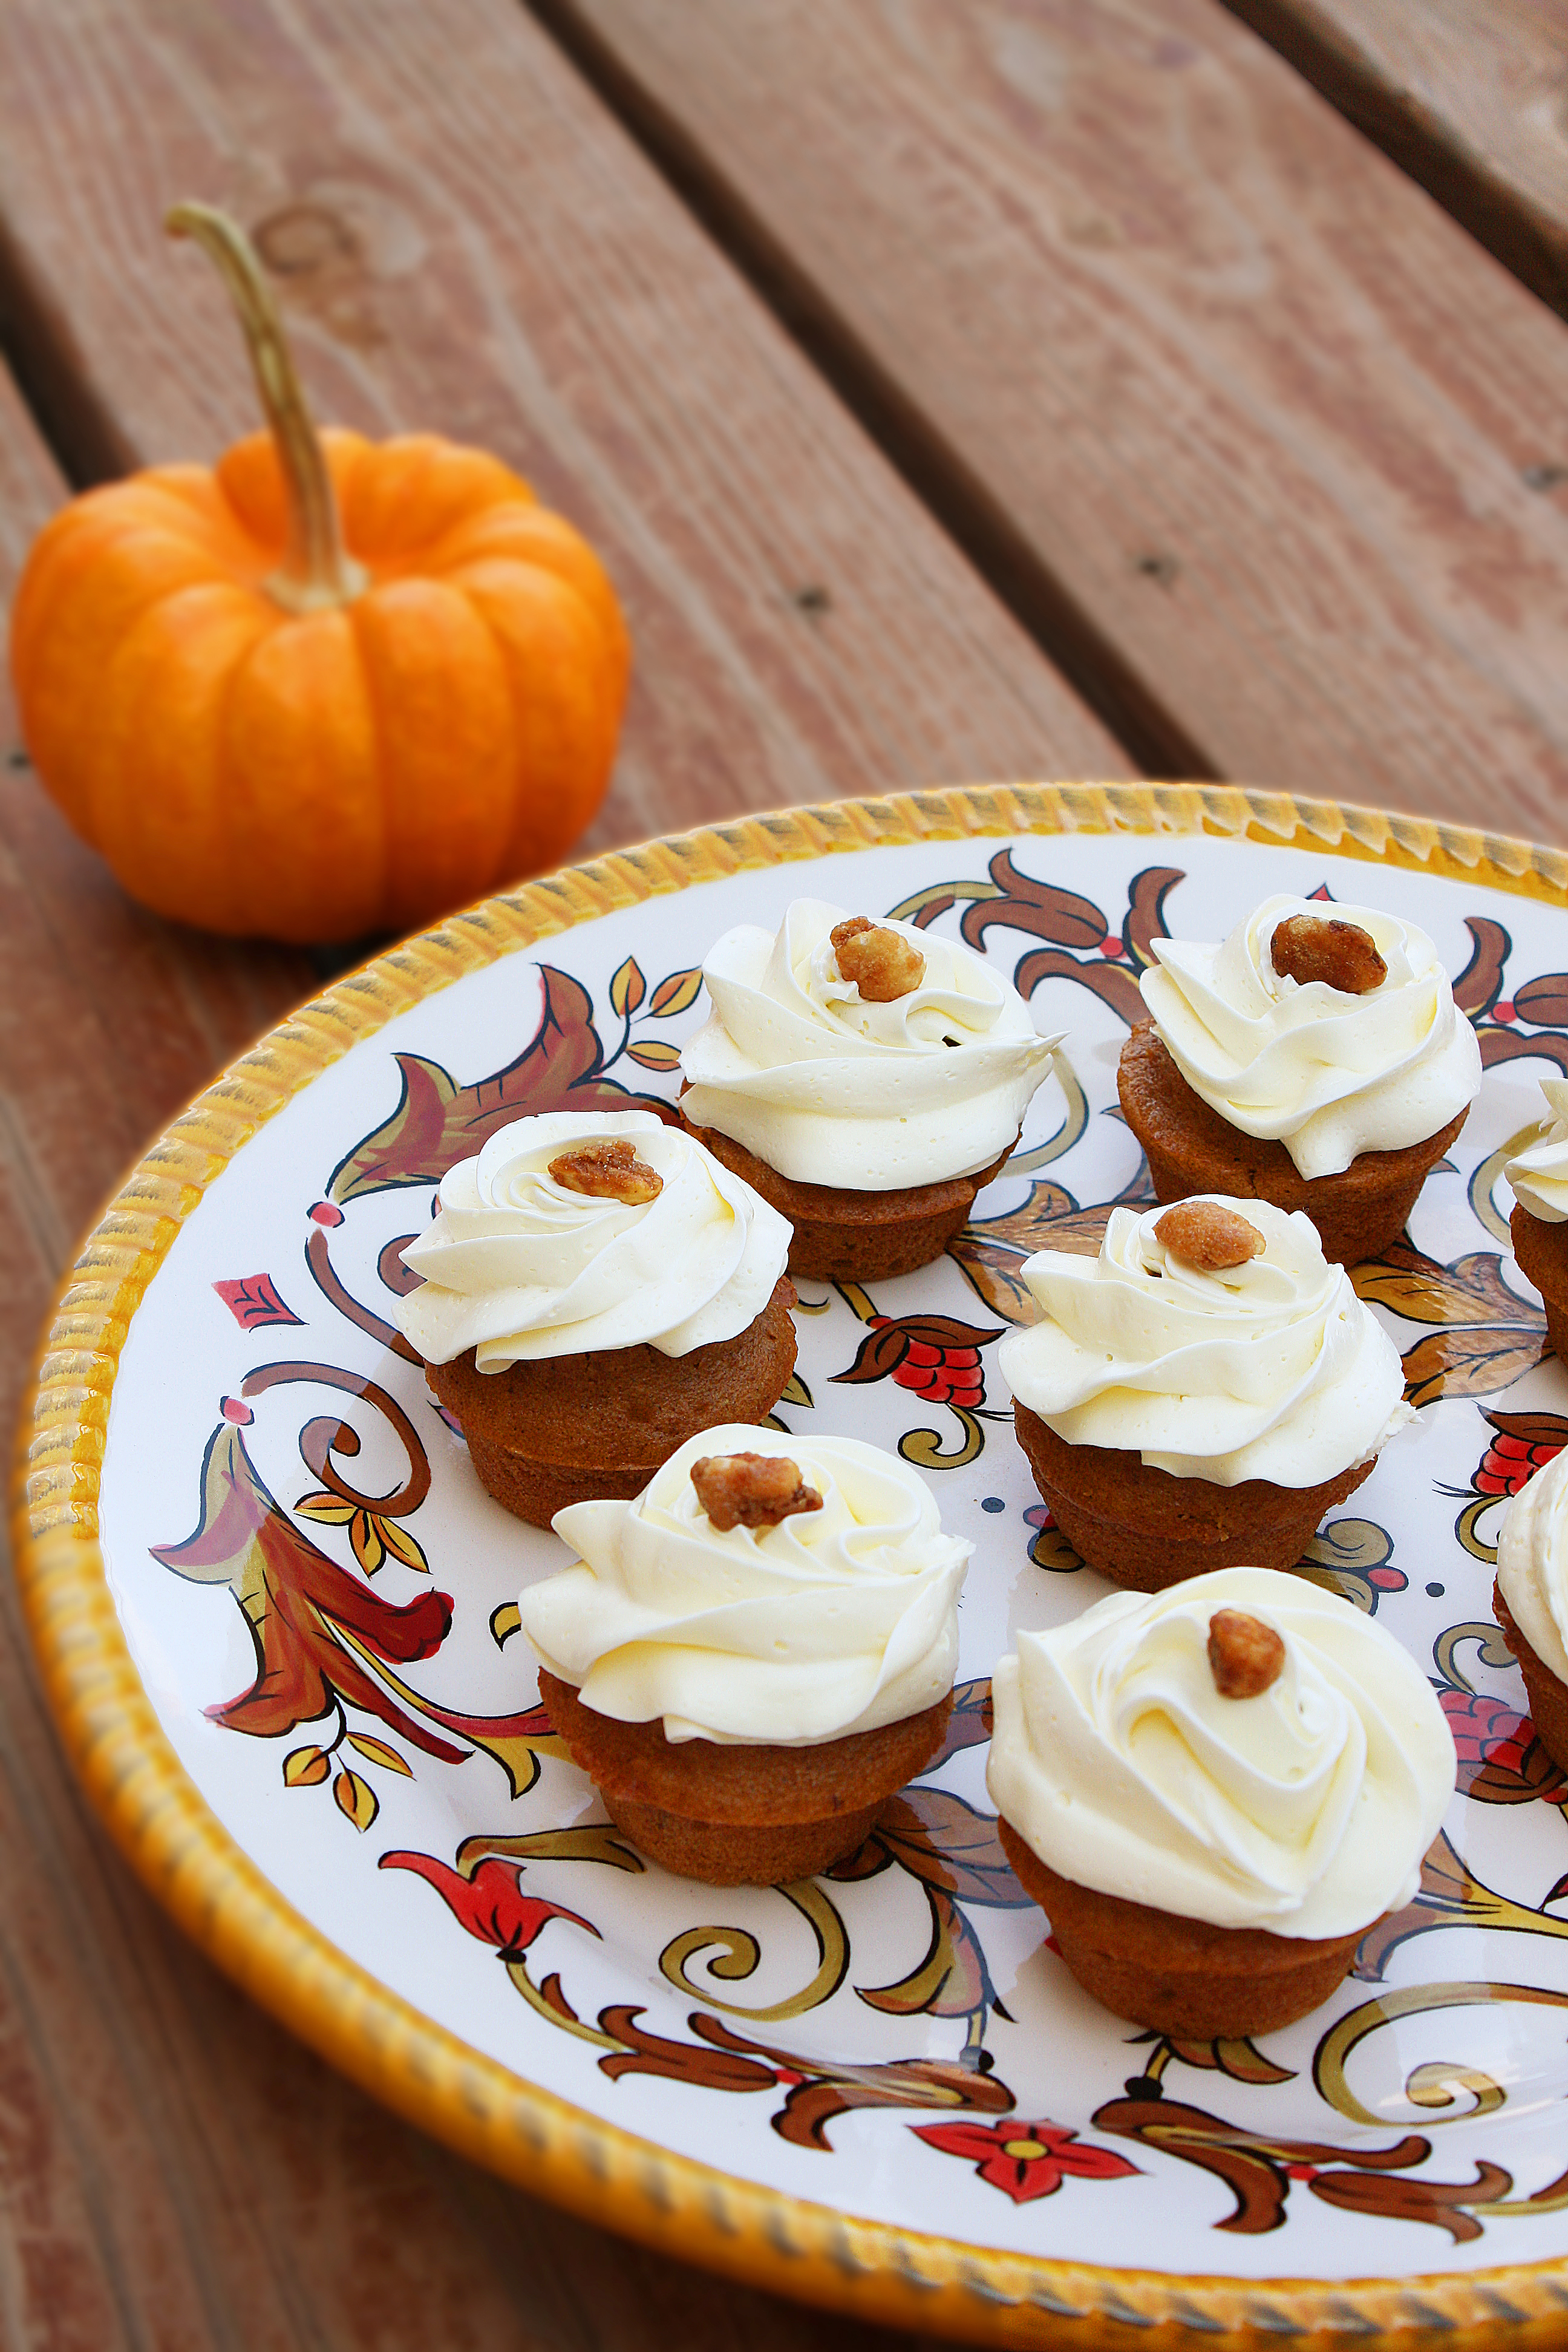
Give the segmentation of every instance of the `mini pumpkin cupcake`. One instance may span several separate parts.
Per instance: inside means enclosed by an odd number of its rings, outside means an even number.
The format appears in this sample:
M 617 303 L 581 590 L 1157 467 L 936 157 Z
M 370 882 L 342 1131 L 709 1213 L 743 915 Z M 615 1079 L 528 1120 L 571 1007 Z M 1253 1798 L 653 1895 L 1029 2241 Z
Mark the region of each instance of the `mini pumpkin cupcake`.
M 1563 1452 L 1533 1476 L 1509 1503 L 1499 1535 L 1494 1604 L 1497 1620 L 1523 1675 L 1534 1728 L 1552 1760 L 1568 1772 L 1568 1452 Z
M 742 925 L 719 940 L 703 964 L 712 1016 L 683 1050 L 680 1111 L 689 1129 L 793 1223 L 790 1270 L 819 1279 L 877 1280 L 910 1271 L 935 1259 L 967 1221 L 978 1191 L 998 1173 L 1017 1139 L 1026 1107 L 1050 1070 L 1060 1036 L 1040 1036 L 1019 993 L 971 950 L 902 923 L 851 915 L 838 907 L 805 898 L 791 905 L 777 933 Z
M 1510 1228 L 1517 1265 L 1543 1297 L 1550 1342 L 1560 1360 L 1568 1364 L 1568 1079 L 1559 1078 L 1542 1082 L 1548 1108 L 1535 1140 L 1522 1152 L 1505 1162 L 1503 1171 L 1516 1197 Z
M 1098 1258 L 1044 1250 L 1020 1269 L 1043 1318 L 1003 1340 L 997 1361 L 1015 1395 L 1015 1431 L 1057 1523 L 1084 1559 L 1115 1582 L 1147 1592 L 1232 1563 L 1286 1570 L 1300 1560 L 1325 1513 L 1367 1477 L 1384 1439 L 1410 1420 L 1398 1352 L 1342 1269 L 1327 1264 L 1310 1220 L 1263 1202 L 1205 1197 L 1144 1212 L 1113 1209 Z
M 542 1527 L 572 1502 L 634 1495 L 691 1433 L 734 1409 L 762 1420 L 782 1394 L 795 1365 L 794 1289 L 784 1274 L 789 1224 L 689 1135 L 646 1112 L 542 1115 L 510 1124 L 442 1179 L 436 1222 L 402 1256 L 422 1282 L 397 1303 L 400 1327 L 426 1361 L 428 1385 L 462 1427 L 476 1471 L 490 1495 L 520 1517 Z
M 1479 1049 L 1430 939 L 1415 926 L 1363 907 L 1335 907 L 1281 895 L 1265 901 L 1218 945 L 1157 939 L 1140 988 L 1152 1021 L 1135 1029 L 1121 1054 L 1118 1086 L 1123 1116 L 1145 1151 L 1157 1197 L 1168 1202 L 1199 1192 L 1259 1197 L 1312 1218 L 1329 1259 L 1350 1265 L 1377 1255 L 1399 1235 L 1428 1171 L 1458 1139 L 1480 1081 Z
M 523 1591 L 521 1622 L 541 1662 L 540 1694 L 574 1762 L 598 1785 L 608 1813 L 643 1852 L 676 1874 L 720 1885 L 788 1883 L 826 1868 L 861 1844 L 886 1801 L 941 1749 L 957 1659 L 957 1601 L 972 1545 L 942 1530 L 934 1502 L 920 1475 L 894 1456 L 851 1438 L 791 1436 L 743 1423 L 706 1430 L 667 1462 L 634 1502 L 582 1504 L 557 1515 L 555 1529 L 581 1555 L 578 1563 Z
M 1111 1595 L 1067 1627 L 1017 1635 L 1017 1651 L 996 1664 L 987 1787 L 999 1811 L 1001 1840 L 1021 1884 L 1046 1912 L 1060 1956 L 1081 1985 L 1116 2014 L 1179 2039 L 1241 2038 L 1278 2030 L 1321 2005 L 1346 1975 L 1359 1941 L 1383 1915 L 1409 1902 L 1456 1783 L 1455 1746 L 1431 1686 L 1397 1642 L 1336 1595 L 1252 1568 L 1231 1568 L 1152 1596 Z

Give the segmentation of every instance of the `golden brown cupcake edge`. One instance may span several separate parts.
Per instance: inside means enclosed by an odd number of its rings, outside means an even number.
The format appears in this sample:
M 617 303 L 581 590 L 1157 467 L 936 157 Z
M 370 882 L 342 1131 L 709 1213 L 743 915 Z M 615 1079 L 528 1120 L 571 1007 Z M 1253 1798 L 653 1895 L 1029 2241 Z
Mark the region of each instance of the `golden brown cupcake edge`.
M 1001 1841 L 1019 1884 L 1046 1914 L 1061 1958 L 1082 1987 L 1116 2015 L 1182 2040 L 1241 2038 L 1277 2031 L 1318 2008 L 1345 1979 L 1358 1944 L 1374 1922 L 1342 1937 L 1317 1939 L 1283 1937 L 1266 1929 L 1220 1927 L 1086 1887 L 1062 1876 L 1043 1861 L 1003 1816 L 998 1824 Z
M 681 1115 L 688 1132 L 791 1222 L 795 1230 L 788 1260 L 790 1273 L 816 1280 L 868 1282 L 909 1273 L 934 1261 L 967 1223 L 977 1193 L 1001 1172 L 1018 1139 L 988 1167 L 971 1175 L 910 1188 L 867 1192 L 816 1185 L 785 1178 L 740 1143 L 714 1129 L 697 1126 Z
M 492 1497 L 529 1523 L 547 1528 L 555 1510 L 582 1500 L 634 1497 L 679 1445 L 706 1427 L 735 1419 L 762 1424 L 787 1385 L 796 1357 L 794 1284 L 783 1275 L 761 1313 L 739 1334 L 670 1358 L 649 1344 L 522 1361 L 494 1374 L 479 1372 L 472 1349 L 447 1363 L 426 1365 L 426 1384 L 462 1428 L 476 1471 Z
M 1241 1565 L 1289 1571 L 1300 1560 L 1328 1509 L 1347 1497 L 1372 1473 L 1375 1455 L 1310 1488 L 1293 1489 L 1251 1479 L 1228 1487 L 1146 1465 L 1134 1450 L 1068 1444 L 1019 1400 L 1015 1402 L 1015 1431 L 1042 1496 L 1062 1532 L 1086 1563 L 1126 1589 L 1152 1592 L 1212 1570 Z
M 1543 1297 L 1549 1339 L 1560 1360 L 1568 1365 L 1568 1223 L 1554 1223 L 1535 1217 L 1522 1202 L 1516 1201 L 1510 1217 L 1510 1237 L 1517 1265 Z
M 825 1869 L 858 1849 L 887 1801 L 941 1750 L 952 1706 L 952 1693 L 926 1710 L 878 1728 L 806 1746 L 667 1740 L 660 1722 L 626 1723 L 584 1706 L 575 1687 L 541 1668 L 541 1699 L 574 1763 L 596 1783 L 609 1814 L 640 1850 L 674 1873 L 718 1885 L 790 1883 Z
M 1283 1142 L 1247 1136 L 1208 1106 L 1186 1082 L 1151 1021 L 1134 1027 L 1119 1057 L 1118 1089 L 1122 1115 L 1145 1153 L 1157 1198 L 1163 1203 L 1204 1192 L 1266 1199 L 1288 1213 L 1304 1212 L 1317 1227 L 1327 1259 L 1350 1266 L 1378 1256 L 1399 1237 L 1427 1174 L 1458 1139 L 1468 1116 L 1468 1106 L 1435 1134 L 1397 1151 L 1361 1153 L 1342 1173 L 1309 1179 L 1300 1176 Z
M 1493 1605 L 1497 1622 L 1524 1678 L 1533 1727 L 1548 1755 L 1560 1769 L 1568 1773 L 1568 1686 L 1540 1656 L 1512 1615 L 1499 1583 L 1494 1580 Z

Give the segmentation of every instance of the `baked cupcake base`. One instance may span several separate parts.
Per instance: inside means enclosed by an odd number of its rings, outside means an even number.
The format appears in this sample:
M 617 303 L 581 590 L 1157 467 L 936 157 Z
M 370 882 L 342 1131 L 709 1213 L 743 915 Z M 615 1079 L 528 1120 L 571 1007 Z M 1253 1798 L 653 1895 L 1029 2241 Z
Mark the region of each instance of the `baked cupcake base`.
M 967 1223 L 978 1192 L 998 1176 L 1017 1139 L 988 1167 L 971 1175 L 912 1188 L 866 1192 L 801 1182 L 784 1177 L 738 1142 L 713 1129 L 697 1126 L 681 1117 L 688 1132 L 792 1222 L 795 1230 L 787 1261 L 791 1274 L 826 1281 L 884 1279 L 913 1271 L 935 1260 Z
M 1515 1259 L 1521 1270 L 1542 1296 L 1551 1346 L 1561 1360 L 1568 1365 L 1568 1223 L 1553 1223 L 1533 1216 L 1522 1202 L 1516 1202 L 1510 1216 L 1510 1234 Z
M 1309 1180 L 1300 1175 L 1281 1141 L 1250 1137 L 1226 1121 L 1193 1090 L 1150 1022 L 1135 1026 L 1119 1058 L 1118 1087 L 1122 1115 L 1145 1152 L 1158 1200 L 1168 1203 L 1198 1192 L 1266 1199 L 1289 1213 L 1303 1211 L 1316 1225 L 1327 1259 L 1349 1266 L 1377 1256 L 1400 1236 L 1428 1171 L 1456 1141 L 1468 1115 L 1468 1106 L 1436 1133 L 1401 1150 L 1362 1153 L 1343 1172 Z
M 649 1344 L 520 1362 L 494 1375 L 478 1371 L 473 1349 L 446 1364 L 426 1364 L 426 1384 L 461 1425 L 476 1471 L 489 1493 L 517 1517 L 546 1528 L 556 1511 L 578 1501 L 635 1497 L 667 1458 L 700 1430 L 731 1420 L 762 1423 L 784 1390 L 796 1360 L 793 1283 L 781 1276 L 763 1311 L 740 1335 L 670 1358 Z
M 1237 1565 L 1289 1570 L 1300 1559 L 1327 1511 L 1355 1490 L 1374 1466 L 1375 1455 L 1310 1488 L 1292 1489 L 1253 1479 L 1228 1487 L 1149 1466 L 1131 1450 L 1068 1444 L 1021 1402 L 1015 1404 L 1015 1428 L 1039 1489 L 1058 1527 L 1086 1563 L 1125 1588 L 1152 1592 L 1208 1570 Z
M 576 1688 L 541 1668 L 540 1696 L 574 1762 L 595 1782 L 611 1818 L 641 1851 L 674 1874 L 718 1885 L 788 1884 L 825 1870 L 858 1849 L 889 1800 L 941 1749 L 952 1706 L 951 1692 L 934 1706 L 883 1727 L 805 1747 L 667 1740 L 660 1721 L 628 1723 L 583 1706 Z
M 1224 1927 L 1094 1890 L 1063 1877 L 1040 1859 L 1004 1817 L 998 1822 L 1002 1843 L 1019 1883 L 1046 1913 L 1059 1955 L 1079 1983 L 1114 2014 L 1172 2037 L 1201 2041 L 1253 2036 L 1276 2031 L 1308 2014 L 1330 1997 L 1349 1971 L 1357 1945 L 1373 1922 L 1345 1936 L 1324 1939 L 1291 1938 L 1260 1928 Z
M 1568 1687 L 1538 1654 L 1511 1613 L 1499 1584 L 1494 1582 L 1493 1603 L 1495 1615 L 1505 1640 L 1521 1668 L 1526 1686 L 1531 1723 L 1546 1752 L 1562 1770 L 1568 1771 Z

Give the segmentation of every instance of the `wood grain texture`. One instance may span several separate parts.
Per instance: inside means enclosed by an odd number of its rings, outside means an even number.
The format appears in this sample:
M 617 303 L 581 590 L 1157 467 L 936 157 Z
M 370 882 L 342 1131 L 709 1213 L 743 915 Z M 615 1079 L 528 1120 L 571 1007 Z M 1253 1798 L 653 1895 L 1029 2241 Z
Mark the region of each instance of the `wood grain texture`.
M 1554 310 L 1568 317 L 1568 8 L 1563 0 L 1226 0 L 1227 4 Z
M 6 1561 L 0 1558 L 0 2345 L 5 2352 L 660 2352 L 674 2341 L 715 2352 L 744 2340 L 763 2352 L 897 2352 L 900 2339 L 735 2289 L 609 2238 L 487 2179 L 386 2114 L 251 2008 L 182 1937 L 132 1877 L 86 1806 L 61 1756 L 38 1688 Z M 11 1432 L 41 1318 L 78 1234 L 143 1141 L 254 1034 L 310 991 L 303 959 L 184 933 L 131 907 L 20 767 L 13 716 L 0 687 L 0 1428 Z M 0 615 L 26 544 L 64 490 L 4 369 L 0 369 Z
M 897 389 L 932 467 L 980 486 L 1220 773 L 1450 816 L 1479 815 L 1558 841 L 1568 835 L 1568 504 L 1549 469 L 1568 456 L 1565 330 L 1215 0 L 851 0 L 828 12 L 802 0 L 534 0 L 534 5 L 773 283 L 842 373 Z
M 163 238 L 162 214 L 184 194 L 222 203 L 250 226 L 279 284 L 316 411 L 374 433 L 426 427 L 486 446 L 514 464 L 602 550 L 626 605 L 638 653 L 633 703 L 612 796 L 587 845 L 600 847 L 725 813 L 885 787 L 1001 774 L 1128 772 L 1131 761 L 1076 700 L 514 0 L 236 0 L 201 10 L 174 0 L 17 0 L 0 15 L 0 73 L 11 116 L 0 172 L 12 310 L 26 326 L 32 385 L 58 439 L 83 475 L 173 457 L 208 457 L 254 422 L 254 396 L 220 290 L 198 256 Z

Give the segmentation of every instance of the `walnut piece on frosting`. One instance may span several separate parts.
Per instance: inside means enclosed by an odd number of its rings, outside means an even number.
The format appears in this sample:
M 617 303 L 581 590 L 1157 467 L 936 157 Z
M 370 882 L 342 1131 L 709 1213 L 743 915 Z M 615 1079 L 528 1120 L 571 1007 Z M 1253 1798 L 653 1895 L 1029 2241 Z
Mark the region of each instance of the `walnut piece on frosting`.
M 637 1158 L 632 1141 L 623 1138 L 586 1145 L 557 1156 L 549 1162 L 548 1174 L 565 1190 L 595 1198 L 616 1200 L 628 1205 L 641 1205 L 658 1197 L 664 1182 L 656 1171 Z
M 1206 1654 L 1216 1688 L 1222 1697 L 1242 1699 L 1260 1696 L 1279 1678 L 1285 1662 L 1285 1645 L 1278 1632 L 1258 1617 L 1227 1607 L 1215 1612 L 1210 1620 Z
M 1318 981 L 1341 993 L 1362 996 L 1379 987 L 1387 976 L 1387 967 L 1371 935 L 1363 927 L 1347 921 L 1298 914 L 1283 919 L 1273 931 L 1269 953 L 1276 973 L 1295 979 L 1302 987 Z
M 830 934 L 841 979 L 857 986 L 864 1002 L 888 1003 L 911 992 L 921 985 L 925 971 L 925 958 L 898 933 L 877 925 L 860 915 L 835 926 Z
M 1173 1204 L 1157 1222 L 1153 1230 L 1160 1242 L 1175 1256 L 1202 1272 L 1220 1272 L 1238 1266 L 1265 1252 L 1265 1236 L 1242 1215 L 1212 1200 L 1194 1199 Z
M 720 1532 L 728 1532 L 738 1525 L 753 1528 L 777 1525 L 791 1515 L 818 1511 L 823 1506 L 822 1495 L 804 1483 L 798 1465 L 790 1458 L 744 1452 L 731 1455 L 700 1457 L 691 1465 L 691 1482 L 706 1515 Z

